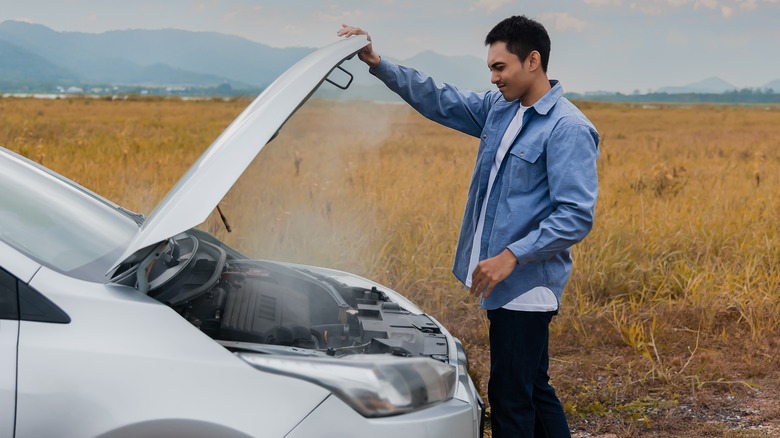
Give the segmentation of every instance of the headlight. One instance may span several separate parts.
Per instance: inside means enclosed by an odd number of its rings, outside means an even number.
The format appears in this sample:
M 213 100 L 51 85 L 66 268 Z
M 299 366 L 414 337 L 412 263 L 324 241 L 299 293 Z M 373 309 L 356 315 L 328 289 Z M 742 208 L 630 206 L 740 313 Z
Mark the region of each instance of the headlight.
M 356 355 L 341 359 L 321 358 L 286 357 L 249 353 L 238 353 L 239 357 L 254 367 L 261 370 L 305 380 L 326 388 L 362 415 L 366 417 L 380 417 L 400 414 L 423 408 L 449 399 L 453 397 L 456 381 L 456 369 L 451 366 L 428 358 L 400 358 L 374 355 L 368 356 Z

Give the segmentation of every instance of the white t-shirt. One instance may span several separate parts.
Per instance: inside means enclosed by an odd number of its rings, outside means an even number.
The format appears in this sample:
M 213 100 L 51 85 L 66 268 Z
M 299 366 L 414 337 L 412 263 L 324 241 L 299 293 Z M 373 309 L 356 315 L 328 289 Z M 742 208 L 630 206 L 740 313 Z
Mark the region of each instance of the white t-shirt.
M 484 228 L 484 217 L 486 212 L 487 204 L 497 173 L 504 158 L 521 127 L 524 112 L 530 107 L 519 106 L 518 111 L 507 128 L 502 139 L 491 167 L 488 184 L 488 189 L 482 205 L 474 236 L 467 278 L 465 283 L 467 288 L 471 286 L 473 272 L 479 262 L 481 239 Z M 502 307 L 506 309 L 522 311 L 553 311 L 558 309 L 558 302 L 554 294 L 548 287 L 538 286 L 522 294 Z

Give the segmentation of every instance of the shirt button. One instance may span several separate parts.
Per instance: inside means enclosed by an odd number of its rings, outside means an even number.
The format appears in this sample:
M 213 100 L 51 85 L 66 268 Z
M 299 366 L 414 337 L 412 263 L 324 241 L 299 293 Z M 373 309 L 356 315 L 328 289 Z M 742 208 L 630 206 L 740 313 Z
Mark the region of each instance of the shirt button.
M 523 157 L 524 156 L 524 152 L 520 152 L 519 156 Z
M 483 134 L 482 137 L 484 139 L 486 139 L 487 135 L 485 134 Z

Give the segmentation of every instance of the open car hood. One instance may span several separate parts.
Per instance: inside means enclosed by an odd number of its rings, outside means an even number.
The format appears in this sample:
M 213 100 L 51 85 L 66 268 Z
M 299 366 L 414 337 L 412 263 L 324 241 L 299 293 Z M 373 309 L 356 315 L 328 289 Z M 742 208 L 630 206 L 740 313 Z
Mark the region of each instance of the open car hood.
M 281 75 L 258 96 L 222 133 L 189 169 L 143 223 L 123 254 L 115 263 L 114 268 L 134 253 L 168 239 L 204 222 L 256 156 L 289 118 L 316 90 L 334 69 L 369 43 L 365 36 L 357 35 L 331 44 L 315 51 L 298 62 Z

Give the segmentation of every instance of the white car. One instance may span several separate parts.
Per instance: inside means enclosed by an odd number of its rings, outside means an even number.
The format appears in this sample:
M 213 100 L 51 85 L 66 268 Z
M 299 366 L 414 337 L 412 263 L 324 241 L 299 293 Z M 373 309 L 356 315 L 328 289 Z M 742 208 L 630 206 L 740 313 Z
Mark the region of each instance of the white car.
M 249 105 L 188 171 L 148 218 L 128 211 L 44 167 L 0 147 L 0 437 L 290 437 L 480 437 L 483 403 L 467 373 L 465 349 L 443 326 L 398 293 L 362 277 L 325 268 L 248 259 L 204 231 L 196 230 L 268 141 L 335 68 L 369 42 L 360 35 L 320 48 L 290 68 Z

